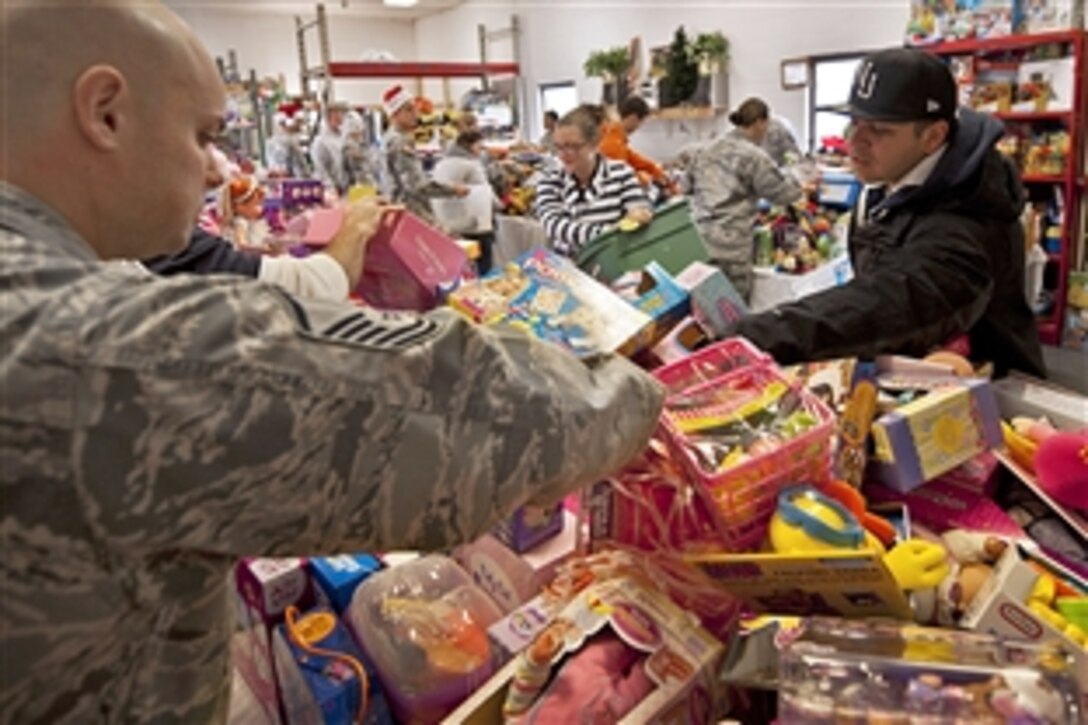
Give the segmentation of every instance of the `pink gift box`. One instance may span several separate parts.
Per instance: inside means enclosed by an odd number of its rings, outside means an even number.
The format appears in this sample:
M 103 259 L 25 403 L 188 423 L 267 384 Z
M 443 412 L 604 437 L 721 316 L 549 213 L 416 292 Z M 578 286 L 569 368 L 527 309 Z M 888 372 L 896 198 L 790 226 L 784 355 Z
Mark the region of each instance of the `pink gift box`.
M 939 533 L 950 529 L 962 529 L 986 532 L 1008 537 L 1025 537 L 1025 533 L 1019 525 L 984 493 L 973 491 L 946 480 L 935 480 L 906 493 L 900 492 L 880 484 L 870 483 L 865 485 L 865 492 L 870 503 L 892 502 L 905 504 L 909 509 L 912 520 Z
M 381 309 L 426 311 L 438 306 L 440 288 L 451 289 L 468 269 L 468 260 L 464 250 L 451 239 L 407 211 L 395 209 L 384 214 L 378 231 L 368 244 L 362 278 L 357 289 L 358 294 L 370 305 Z

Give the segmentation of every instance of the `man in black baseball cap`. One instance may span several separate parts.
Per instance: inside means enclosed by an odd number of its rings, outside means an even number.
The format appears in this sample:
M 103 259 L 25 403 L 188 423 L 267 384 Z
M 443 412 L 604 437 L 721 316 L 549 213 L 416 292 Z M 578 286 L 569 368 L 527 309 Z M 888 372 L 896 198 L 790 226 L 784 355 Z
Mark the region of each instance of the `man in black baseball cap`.
M 1024 295 L 1024 239 L 1019 220 L 1025 199 L 1018 170 L 993 147 L 1005 132 L 1002 124 L 990 116 L 957 106 L 955 81 L 943 61 L 920 50 L 897 48 L 873 53 L 861 62 L 842 112 L 852 116 L 848 137 L 851 167 L 868 188 L 854 213 L 849 243 L 855 278 L 844 285 L 739 321 L 735 329 L 785 364 L 846 356 L 868 357 L 891 353 L 922 355 L 965 336 L 973 360 L 993 362 L 999 376 L 1012 369 L 1043 376 L 1044 369 L 1034 316 Z

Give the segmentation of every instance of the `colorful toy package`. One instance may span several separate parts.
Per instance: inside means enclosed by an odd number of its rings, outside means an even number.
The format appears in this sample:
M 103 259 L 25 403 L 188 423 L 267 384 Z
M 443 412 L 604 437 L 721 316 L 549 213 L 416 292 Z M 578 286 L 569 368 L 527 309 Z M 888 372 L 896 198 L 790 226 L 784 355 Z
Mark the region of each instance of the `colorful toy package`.
M 446 301 L 450 306 L 483 325 L 502 323 L 518 327 L 541 339 L 561 345 L 580 357 L 591 357 L 606 353 L 632 354 L 649 344 L 653 321 L 649 316 L 631 306 L 610 290 L 580 270 L 569 260 L 544 250 L 533 250 L 500 271 L 481 280 L 466 283 L 451 293 Z

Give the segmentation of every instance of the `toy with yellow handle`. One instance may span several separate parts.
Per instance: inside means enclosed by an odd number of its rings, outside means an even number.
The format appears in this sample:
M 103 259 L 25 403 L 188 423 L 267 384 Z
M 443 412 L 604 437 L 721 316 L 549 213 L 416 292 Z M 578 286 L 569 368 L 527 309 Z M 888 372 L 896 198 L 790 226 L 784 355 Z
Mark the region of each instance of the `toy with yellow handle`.
M 882 555 L 884 563 L 901 588 L 907 590 L 934 588 L 949 575 L 949 570 L 945 550 L 940 545 L 916 539 L 901 542 L 888 552 L 880 540 L 864 528 L 851 511 L 837 501 L 809 486 L 800 486 L 784 490 L 779 496 L 778 507 L 769 525 L 769 538 L 771 547 L 776 553 L 792 554 L 839 550 L 856 551 L 874 551 Z
M 1020 433 L 1010 424 L 1002 421 L 1002 430 L 1004 443 L 1014 461 L 1019 465 L 1030 472 L 1034 472 L 1034 459 L 1038 444 L 1025 435 Z

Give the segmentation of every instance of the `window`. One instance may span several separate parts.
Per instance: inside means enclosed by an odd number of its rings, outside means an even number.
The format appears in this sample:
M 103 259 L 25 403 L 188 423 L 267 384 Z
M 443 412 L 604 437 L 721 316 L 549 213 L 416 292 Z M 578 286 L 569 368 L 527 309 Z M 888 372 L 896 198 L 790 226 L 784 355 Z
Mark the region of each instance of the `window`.
M 541 116 L 545 111 L 555 111 L 560 117 L 578 106 L 579 100 L 576 85 L 573 81 L 568 82 L 552 83 L 540 85 Z
M 842 137 L 849 122 L 848 117 L 832 110 L 837 105 L 844 104 L 848 101 L 850 88 L 857 68 L 865 54 L 856 54 L 812 57 L 812 82 L 809 87 L 810 121 L 808 131 L 810 149 L 815 150 L 819 147 L 821 139 L 830 136 Z

